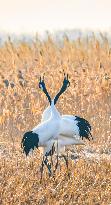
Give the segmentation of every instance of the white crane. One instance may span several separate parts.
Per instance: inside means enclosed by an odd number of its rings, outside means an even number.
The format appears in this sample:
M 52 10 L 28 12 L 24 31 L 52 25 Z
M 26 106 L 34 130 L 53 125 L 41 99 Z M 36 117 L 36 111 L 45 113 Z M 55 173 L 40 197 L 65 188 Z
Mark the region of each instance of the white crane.
M 91 132 L 91 126 L 89 122 L 85 119 L 81 117 L 77 116 L 69 115 L 61 115 L 61 124 L 60 129 L 61 134 L 70 137 L 75 137 L 76 135 L 76 139 L 85 138 L 89 140 L 90 140 L 90 137 L 93 138 Z M 54 102 L 54 104 L 55 106 L 60 96 L 67 88 L 70 84 L 69 80 L 68 79 L 68 75 L 64 77 L 63 84 L 60 90 L 57 94 L 53 100 Z M 50 106 L 48 106 L 44 111 L 42 115 L 41 123 L 47 120 L 50 116 L 51 112 Z M 41 88 L 44 93 L 44 88 L 47 92 L 49 96 L 49 94 L 47 90 L 43 78 L 42 82 L 41 79 L 39 83 L 39 88 Z
M 26 155 L 27 156 L 31 150 L 34 150 L 35 148 L 42 147 L 48 147 L 49 144 L 51 139 L 56 139 L 56 135 L 57 137 L 59 135 L 59 131 L 61 118 L 60 114 L 57 110 L 54 104 L 54 103 L 53 99 L 51 102 L 51 99 L 47 92 L 44 91 L 49 101 L 51 110 L 51 113 L 49 118 L 35 127 L 30 131 L 26 132 L 23 137 L 21 143 L 21 145 L 23 149 L 23 151 Z M 47 159 L 47 155 L 43 157 L 42 165 L 41 170 L 41 177 L 42 175 L 44 163 L 46 165 L 49 171 L 50 174 L 51 172 L 51 168 L 49 164 L 48 163 Z
M 93 140 L 91 133 L 91 126 L 88 121 L 83 118 L 77 116 L 69 115 L 62 115 L 61 118 L 60 129 L 60 133 L 57 140 L 53 139 L 51 139 L 49 145 L 48 143 L 48 147 L 45 147 L 44 152 L 44 154 L 48 156 L 49 155 L 53 154 L 54 148 L 52 152 L 51 153 L 51 149 L 55 146 L 56 151 L 58 156 L 58 153 L 65 149 L 65 146 L 70 145 L 83 145 L 84 143 L 81 139 L 85 138 L 89 140 L 90 140 L 90 136 Z M 69 80 L 68 79 L 68 75 L 63 77 L 65 78 L 64 79 L 62 87 L 58 93 L 53 100 L 54 101 L 54 105 L 56 104 L 60 96 L 67 88 L 70 84 Z M 42 115 L 42 120 L 40 121 L 44 122 L 45 121 L 50 117 L 51 111 L 50 107 L 46 108 Z M 39 85 L 39 89 L 40 87 L 44 93 L 45 90 L 46 93 L 46 86 L 45 88 L 44 77 L 43 80 L 40 79 Z M 65 162 L 66 160 L 66 165 L 68 165 L 68 162 L 65 156 L 64 155 Z M 58 159 L 57 157 L 57 161 L 56 168 L 58 164 Z M 48 94 L 48 91 L 47 92 Z

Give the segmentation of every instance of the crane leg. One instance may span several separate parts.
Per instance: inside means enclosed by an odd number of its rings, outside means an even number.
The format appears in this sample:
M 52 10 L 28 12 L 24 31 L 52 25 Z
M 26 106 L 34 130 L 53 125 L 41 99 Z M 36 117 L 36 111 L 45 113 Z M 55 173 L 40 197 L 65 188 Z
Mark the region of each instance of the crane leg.
M 55 167 L 54 174 L 56 170 L 57 170 L 59 162 L 58 149 L 58 139 L 57 142 L 57 161 Z
M 55 170 L 56 172 L 59 162 L 58 157 L 58 153 L 57 155 L 57 161 L 55 166 Z
M 67 169 L 69 179 L 70 179 L 69 168 L 68 164 L 69 166 L 68 160 L 68 151 L 67 153 L 67 157 L 66 155 L 62 155 L 65 161 Z
M 54 142 L 51 150 L 51 163 L 53 167 L 53 157 L 52 157 L 55 151 L 55 147 L 54 144 L 55 144 Z
M 51 164 L 48 163 L 48 160 L 46 156 L 44 160 L 44 155 L 43 158 L 40 170 L 41 174 L 41 177 L 40 182 L 42 180 L 44 167 L 45 164 L 48 169 L 49 174 L 49 178 L 52 174 L 51 169 Z
M 68 171 L 68 157 L 64 155 L 62 155 L 65 161 L 67 169 Z
M 48 169 L 49 174 L 49 178 L 52 174 L 51 169 L 51 164 L 48 163 L 48 161 L 47 156 L 44 161 L 44 163 Z
M 42 162 L 40 169 L 41 175 L 40 182 L 42 179 L 44 166 L 44 156 Z

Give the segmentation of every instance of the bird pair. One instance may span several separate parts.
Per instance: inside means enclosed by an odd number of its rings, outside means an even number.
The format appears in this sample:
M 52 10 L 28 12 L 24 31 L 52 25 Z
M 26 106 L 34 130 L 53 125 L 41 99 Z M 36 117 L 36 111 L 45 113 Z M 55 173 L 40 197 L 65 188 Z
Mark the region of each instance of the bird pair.
M 44 78 L 42 79 L 40 78 L 39 84 L 39 88 L 44 92 L 49 102 L 50 106 L 46 108 L 42 115 L 42 118 L 41 123 L 34 128 L 30 131 L 25 133 L 22 140 L 22 145 L 23 151 L 27 156 L 32 148 L 33 151 L 35 148 L 42 147 L 44 148 L 44 154 L 41 169 L 41 176 L 42 176 L 44 164 L 47 166 L 50 175 L 51 173 L 51 164 L 49 164 L 48 160 L 48 156 L 52 156 L 54 154 L 54 150 L 57 154 L 57 162 L 55 167 L 57 168 L 58 164 L 58 156 L 62 149 L 63 151 L 65 147 L 65 146 L 70 145 L 80 144 L 84 144 L 83 139 L 84 138 L 90 140 L 90 137 L 92 137 L 91 132 L 91 127 L 88 121 L 83 118 L 77 116 L 69 115 L 60 115 L 60 114 L 55 106 L 58 100 L 62 93 L 64 93 L 67 88 L 69 87 L 70 83 L 68 77 L 68 75 L 64 75 L 64 78 L 62 87 L 53 100 L 51 100 L 51 98 L 47 90 L 45 85 Z M 68 166 L 68 161 L 65 155 L 63 155 L 66 162 L 67 168 Z

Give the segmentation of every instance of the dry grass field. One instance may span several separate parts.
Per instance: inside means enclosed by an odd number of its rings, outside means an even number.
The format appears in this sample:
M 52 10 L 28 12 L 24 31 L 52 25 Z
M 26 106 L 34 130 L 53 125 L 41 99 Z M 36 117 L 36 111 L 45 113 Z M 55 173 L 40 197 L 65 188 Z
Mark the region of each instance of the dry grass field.
M 10 39 L 0 49 L 0 205 L 51 205 L 110 205 L 111 203 L 111 50 L 107 39 L 101 35 L 102 42 L 101 43 L 94 37 L 85 41 L 81 39 L 71 42 L 66 37 L 61 48 L 53 42 L 50 37 L 44 42 L 40 42 L 37 38 L 31 46 L 23 42 L 18 45 L 14 45 Z M 68 148 L 70 157 L 69 164 L 70 179 L 68 178 L 65 164 L 61 158 L 60 164 L 60 170 L 57 170 L 55 177 L 48 178 L 47 168 L 45 169 L 42 183 L 40 183 L 40 168 L 42 156 L 40 150 L 35 151 L 32 155 L 26 158 L 22 152 L 20 143 L 24 132 L 29 130 L 39 123 L 43 111 L 48 104 L 45 96 L 41 92 L 38 87 L 38 80 L 40 76 L 45 73 L 45 79 L 47 87 L 53 98 L 61 86 L 63 79 L 63 69 L 69 74 L 71 85 L 63 95 L 57 104 L 57 108 L 61 113 L 77 115 L 84 117 L 92 124 L 92 134 L 95 140 L 88 142 L 86 140 L 86 145 L 76 147 L 76 151 L 78 157 L 75 162 L 73 156 L 75 149 L 73 146 Z

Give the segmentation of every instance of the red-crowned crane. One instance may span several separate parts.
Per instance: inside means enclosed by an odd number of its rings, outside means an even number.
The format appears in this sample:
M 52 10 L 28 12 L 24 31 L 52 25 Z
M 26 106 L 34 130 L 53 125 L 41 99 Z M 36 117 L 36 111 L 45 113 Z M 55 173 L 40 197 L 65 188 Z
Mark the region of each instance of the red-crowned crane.
M 54 101 L 52 100 L 51 99 L 47 92 L 44 91 L 47 97 L 49 102 L 50 102 L 51 113 L 49 118 L 43 122 L 42 122 L 32 129 L 32 130 L 25 133 L 22 139 L 21 145 L 23 149 L 23 151 L 26 155 L 27 156 L 31 150 L 35 150 L 33 149 L 40 147 L 44 147 L 48 146 L 48 142 L 49 143 L 51 139 L 56 139 L 56 135 L 57 137 L 59 134 L 60 125 L 61 117 L 54 104 Z M 43 158 L 41 171 L 41 175 L 42 177 L 43 167 L 45 163 L 48 169 L 50 174 L 51 174 L 51 168 L 47 160 L 47 156 L 46 154 Z
M 51 152 L 51 149 L 55 147 L 57 154 L 58 157 L 58 153 L 62 151 L 60 150 L 64 150 L 65 146 L 70 145 L 82 145 L 85 143 L 82 141 L 84 137 L 85 138 L 89 140 L 90 140 L 90 136 L 93 140 L 91 133 L 91 126 L 87 120 L 78 116 L 68 115 L 63 115 L 61 116 L 60 127 L 60 133 L 57 140 L 54 139 L 54 138 L 50 140 L 49 144 L 45 147 L 44 152 L 45 156 L 46 154 L 48 155 L 52 153 L 53 155 L 53 152 Z M 56 104 L 60 96 L 67 88 L 70 84 L 69 80 L 68 79 L 68 75 L 66 76 L 64 76 L 63 84 L 60 90 L 53 100 L 54 101 L 54 105 Z M 42 120 L 40 121 L 44 122 L 45 121 L 50 117 L 51 111 L 50 107 L 46 108 L 42 115 Z M 46 88 L 43 78 L 42 82 L 40 78 L 39 87 L 44 93 L 48 93 L 49 96 L 49 94 Z M 66 162 L 67 165 L 68 163 L 66 158 L 64 155 L 64 158 Z
M 48 162 L 48 161 L 47 157 L 52 154 L 52 149 L 54 142 L 58 139 L 60 126 L 61 124 L 61 118 L 60 114 L 56 108 L 54 104 L 54 100 L 51 100 L 51 99 L 45 87 L 44 80 L 44 78 L 42 81 L 40 77 L 40 81 L 39 86 L 44 92 L 50 104 L 50 114 L 49 118 L 35 127 L 30 131 L 26 132 L 23 137 L 21 144 L 23 149 L 23 151 L 26 155 L 27 156 L 31 150 L 34 150 L 35 148 L 42 147 L 44 148 L 44 153 L 41 170 L 41 178 L 42 176 L 44 164 L 47 166 L 50 175 L 51 173 L 51 166 Z M 62 89 L 62 93 L 66 90 L 69 83 L 65 83 L 67 84 L 64 84 L 64 89 Z

